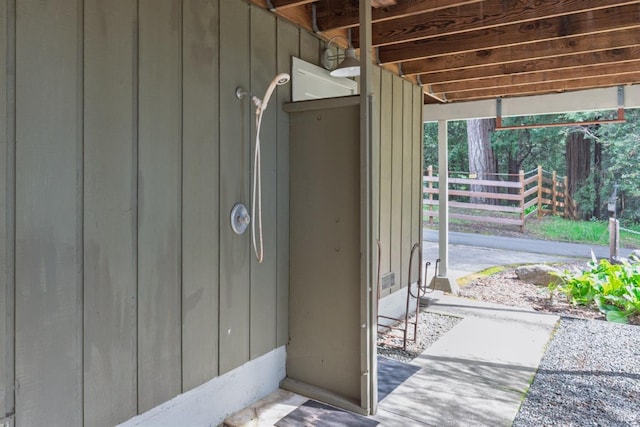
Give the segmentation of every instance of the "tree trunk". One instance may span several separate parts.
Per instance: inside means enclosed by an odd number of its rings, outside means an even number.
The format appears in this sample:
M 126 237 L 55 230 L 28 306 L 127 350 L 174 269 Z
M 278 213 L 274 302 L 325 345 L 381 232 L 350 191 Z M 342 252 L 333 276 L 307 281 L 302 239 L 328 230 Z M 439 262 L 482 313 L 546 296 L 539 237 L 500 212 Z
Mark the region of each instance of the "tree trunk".
M 471 119 L 467 121 L 467 134 L 468 146 L 469 168 L 470 173 L 476 174 L 478 179 L 494 179 L 495 169 L 494 155 L 490 145 L 490 137 L 491 133 L 495 128 L 495 119 Z M 483 191 L 490 192 L 494 191 L 492 187 L 484 187 L 480 185 L 471 185 L 471 191 Z M 471 197 L 471 203 L 491 203 L 480 197 Z
M 594 181 L 595 199 L 593 215 L 596 218 L 601 218 L 601 194 L 602 160 L 602 143 L 596 140 L 594 146 Z
M 567 136 L 566 147 L 566 162 L 567 168 L 568 190 L 569 194 L 573 200 L 576 193 L 585 182 L 590 175 L 591 158 L 590 141 L 585 138 L 583 132 L 572 132 Z M 591 206 L 588 210 L 591 211 Z

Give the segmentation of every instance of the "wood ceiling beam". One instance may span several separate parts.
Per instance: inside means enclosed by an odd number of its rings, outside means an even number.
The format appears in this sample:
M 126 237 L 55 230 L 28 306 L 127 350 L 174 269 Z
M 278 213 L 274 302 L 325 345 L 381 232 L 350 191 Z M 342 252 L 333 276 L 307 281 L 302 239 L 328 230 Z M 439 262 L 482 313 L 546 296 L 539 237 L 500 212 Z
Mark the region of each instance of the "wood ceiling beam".
M 301 6 L 312 3 L 318 0 L 271 0 L 271 4 L 273 5 L 273 10 L 279 11 L 279 10 L 288 8 Z
M 529 73 L 539 73 L 544 71 L 561 70 L 571 69 L 590 66 L 621 63 L 640 60 L 640 46 L 608 50 L 556 57 L 538 59 L 502 64 L 489 65 L 481 68 L 477 67 L 420 74 L 420 80 L 425 84 L 436 84 L 495 77 L 502 77 L 508 75 L 525 75 Z
M 575 80 L 608 76 L 613 77 L 628 74 L 640 73 L 640 60 L 636 60 L 623 63 L 615 64 L 596 65 L 558 70 L 550 70 L 540 72 L 493 77 L 438 84 L 431 84 L 431 90 L 435 92 L 449 93 L 454 92 L 462 93 L 462 92 L 515 86 L 536 85 Z
M 448 55 L 507 46 L 511 46 L 572 36 L 585 36 L 610 31 L 619 31 L 623 29 L 636 28 L 640 27 L 640 5 L 628 5 L 615 8 L 600 10 L 529 22 L 521 24 L 509 25 L 435 38 L 379 47 L 379 61 L 383 63 L 394 62 L 399 62 L 435 56 Z
M 448 102 L 461 101 L 467 101 L 483 99 L 491 99 L 502 97 L 536 95 L 602 87 L 607 87 L 631 84 L 640 82 L 640 72 L 613 76 L 602 76 L 554 82 L 546 82 L 533 85 L 533 84 L 486 89 L 481 89 L 472 91 L 447 93 L 446 98 Z
M 567 15 L 569 10 L 571 14 L 582 13 L 626 5 L 638 4 L 638 0 L 525 0 L 509 2 L 502 0 L 485 0 L 484 2 L 418 15 L 409 16 L 401 19 L 376 23 L 372 24 L 373 46 L 380 46 L 448 35 L 497 27 L 505 25 L 514 25 L 532 21 L 537 21 Z M 359 32 L 354 28 L 353 33 L 353 42 L 356 47 L 359 43 Z
M 313 0 L 299 1 L 301 0 L 291 1 L 284 0 L 276 1 L 272 0 L 270 6 L 267 2 L 267 0 L 250 0 L 250 2 L 264 9 L 270 10 L 279 16 L 311 32 L 313 25 L 309 6 L 305 4 L 318 0 Z
M 427 13 L 445 9 L 469 5 L 482 2 L 484 0 L 403 0 L 396 5 L 372 10 L 372 22 L 382 22 L 408 16 Z M 344 8 L 345 0 L 323 0 L 316 3 L 317 11 L 317 24 L 320 31 L 322 32 L 334 29 L 354 27 L 359 25 L 359 19 L 357 7 L 353 8 Z
M 506 47 L 455 54 L 422 59 L 414 61 L 402 62 L 402 68 L 404 73 L 408 75 L 441 72 L 447 72 L 452 70 L 478 67 L 483 68 L 498 64 L 505 64 L 529 60 L 537 60 L 598 51 L 634 47 L 640 45 L 640 27 L 616 32 L 610 32 L 594 34 L 588 37 L 578 36 Z

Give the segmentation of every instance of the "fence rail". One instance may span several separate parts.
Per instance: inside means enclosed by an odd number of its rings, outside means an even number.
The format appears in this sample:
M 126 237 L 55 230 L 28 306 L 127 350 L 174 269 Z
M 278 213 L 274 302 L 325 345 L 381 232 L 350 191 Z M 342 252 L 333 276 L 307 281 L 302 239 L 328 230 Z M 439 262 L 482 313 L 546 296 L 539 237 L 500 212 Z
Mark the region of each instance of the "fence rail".
M 547 172 L 540 167 L 529 172 L 520 171 L 518 175 L 510 174 L 495 175 L 497 179 L 480 178 L 468 173 L 466 178 L 455 176 L 448 179 L 449 186 L 448 190 L 449 196 L 450 218 L 470 221 L 519 226 L 523 232 L 528 218 L 550 214 L 560 215 L 575 218 L 575 206 L 568 193 L 567 178 L 557 176 L 556 172 Z M 433 223 L 433 218 L 438 216 L 439 196 L 438 182 L 439 178 L 433 171 L 433 167 L 429 166 L 423 180 L 423 199 L 425 210 L 424 214 L 429 218 L 429 223 Z

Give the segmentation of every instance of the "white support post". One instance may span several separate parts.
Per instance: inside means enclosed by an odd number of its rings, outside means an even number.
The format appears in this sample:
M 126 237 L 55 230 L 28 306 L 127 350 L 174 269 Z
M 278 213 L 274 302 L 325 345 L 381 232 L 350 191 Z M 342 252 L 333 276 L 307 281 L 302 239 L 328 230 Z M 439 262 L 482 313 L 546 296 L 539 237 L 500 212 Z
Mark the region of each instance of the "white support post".
M 440 260 L 439 271 L 433 280 L 433 285 L 435 289 L 458 294 L 459 290 L 458 286 L 455 280 L 448 277 L 448 256 L 449 234 L 449 210 L 448 199 L 449 195 L 448 186 L 448 125 L 446 120 L 440 120 L 438 123 L 438 158 L 439 194 L 439 255 Z

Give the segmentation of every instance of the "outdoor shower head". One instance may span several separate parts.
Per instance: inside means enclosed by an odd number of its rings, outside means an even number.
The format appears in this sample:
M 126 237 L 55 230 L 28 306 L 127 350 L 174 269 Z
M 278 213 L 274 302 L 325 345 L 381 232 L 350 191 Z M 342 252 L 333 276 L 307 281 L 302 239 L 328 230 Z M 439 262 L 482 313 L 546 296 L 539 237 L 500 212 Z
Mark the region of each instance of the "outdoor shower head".
M 275 76 L 275 77 L 270 84 L 259 106 L 259 110 L 264 111 L 266 108 L 269 100 L 274 90 L 276 85 L 283 85 L 289 82 L 290 78 L 290 75 L 286 73 L 282 73 Z

